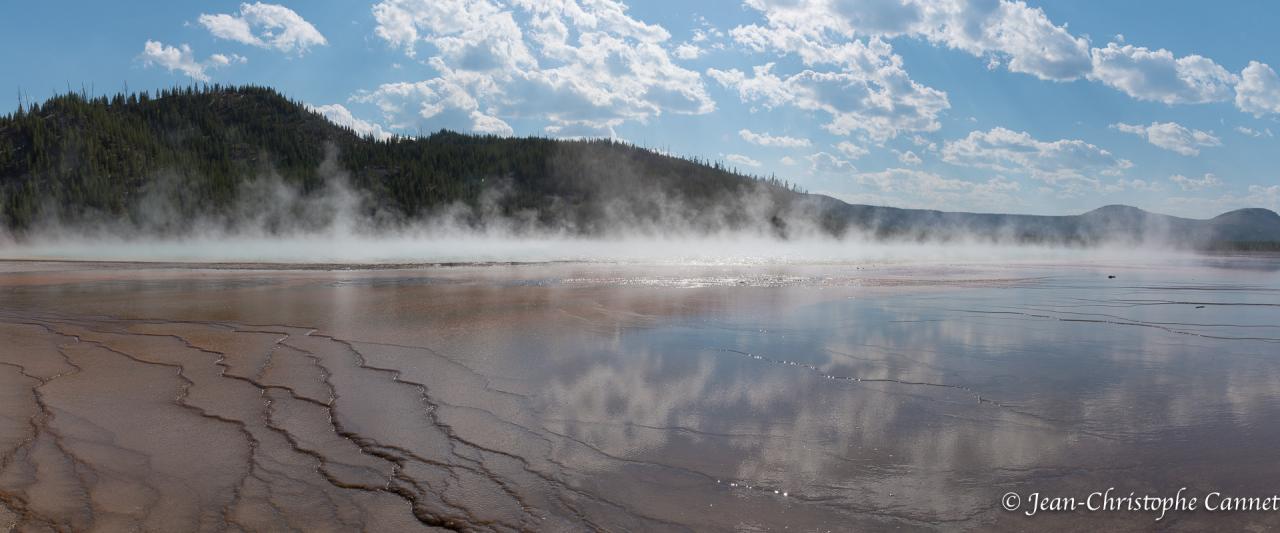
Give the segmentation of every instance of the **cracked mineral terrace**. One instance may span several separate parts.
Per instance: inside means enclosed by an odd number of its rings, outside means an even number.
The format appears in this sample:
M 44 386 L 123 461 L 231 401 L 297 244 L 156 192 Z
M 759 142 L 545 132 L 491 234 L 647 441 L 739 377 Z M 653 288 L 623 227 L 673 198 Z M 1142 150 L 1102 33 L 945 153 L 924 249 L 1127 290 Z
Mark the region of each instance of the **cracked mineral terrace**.
M 1155 523 L 1148 513 L 1049 513 L 1030 517 L 1000 509 L 1000 495 L 1010 491 L 1082 497 L 1097 489 L 1169 494 L 1181 487 L 1253 495 L 1275 493 L 1280 383 L 1280 258 L 1189 258 L 1145 267 L 1081 262 L 942 265 L 702 266 L 618 264 L 473 265 L 335 270 L 26 261 L 0 262 L 0 529 L 27 531 L 372 531 L 773 530 L 1149 528 Z M 1276 513 L 1172 513 L 1159 525 L 1179 530 L 1280 527 Z

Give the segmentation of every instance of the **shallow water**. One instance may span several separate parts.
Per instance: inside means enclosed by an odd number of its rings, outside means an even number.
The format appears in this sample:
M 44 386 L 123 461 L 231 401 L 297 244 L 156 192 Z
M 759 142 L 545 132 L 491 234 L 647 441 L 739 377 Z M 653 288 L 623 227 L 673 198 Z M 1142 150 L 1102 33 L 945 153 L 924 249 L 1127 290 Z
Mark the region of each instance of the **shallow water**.
M 1088 263 L 701 266 L 609 264 L 562 264 L 302 271 L 131 264 L 3 262 L 0 274 L 0 525 L 25 530 L 356 530 L 783 530 L 1120 528 L 1239 529 L 1280 526 L 1280 515 L 1269 512 L 1167 512 L 1128 511 L 1011 513 L 1000 508 L 1004 493 L 1084 498 L 1094 491 L 1170 496 L 1183 486 L 1192 495 L 1272 496 L 1280 469 L 1274 444 L 1280 437 L 1280 259 L 1264 257 L 1167 258 L 1148 266 Z

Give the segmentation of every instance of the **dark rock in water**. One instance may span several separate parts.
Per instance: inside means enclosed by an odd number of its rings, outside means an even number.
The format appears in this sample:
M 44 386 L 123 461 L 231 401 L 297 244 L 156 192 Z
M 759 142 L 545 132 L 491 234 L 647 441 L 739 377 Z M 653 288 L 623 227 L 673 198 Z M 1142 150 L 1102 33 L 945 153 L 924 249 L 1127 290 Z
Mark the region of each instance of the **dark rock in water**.
M 1194 308 L 1198 309 L 1202 309 L 1206 307 L 1203 305 L 1199 305 Z
M 1114 275 L 1107 275 L 1108 279 L 1114 279 L 1117 277 Z

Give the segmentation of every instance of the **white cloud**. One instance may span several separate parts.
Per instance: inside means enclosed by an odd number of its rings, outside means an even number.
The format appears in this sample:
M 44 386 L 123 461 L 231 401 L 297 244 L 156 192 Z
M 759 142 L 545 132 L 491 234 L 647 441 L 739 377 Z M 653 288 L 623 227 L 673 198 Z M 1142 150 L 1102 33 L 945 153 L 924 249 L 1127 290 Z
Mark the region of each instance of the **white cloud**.
M 808 139 L 785 136 L 772 136 L 768 132 L 762 133 L 756 133 L 747 129 L 743 129 L 738 132 L 742 139 L 752 144 L 769 147 L 794 148 L 801 148 L 808 147 L 812 144 Z
M 941 128 L 937 115 L 950 106 L 945 93 L 921 85 L 910 79 L 900 67 L 900 57 L 869 54 L 865 58 L 875 63 L 865 71 L 822 72 L 809 69 L 785 78 L 772 74 L 773 63 L 755 67 L 751 77 L 736 69 L 728 70 L 708 69 L 708 75 L 726 87 L 736 89 L 742 102 L 761 104 L 767 108 L 788 105 L 807 111 L 819 111 L 828 114 L 831 120 L 823 128 L 836 135 L 849 135 L 855 130 L 865 131 L 872 139 L 881 140 L 893 137 L 904 131 L 933 131 Z
M 380 124 L 367 121 L 357 118 L 344 106 L 340 104 L 329 104 L 318 106 L 307 105 L 308 109 L 320 114 L 335 124 L 349 128 L 359 135 L 364 136 L 371 136 L 381 141 L 393 137 L 391 133 L 384 130 Z
M 740 26 L 731 32 L 737 41 L 753 48 L 770 46 L 799 54 L 806 62 L 814 63 L 840 49 L 838 43 L 861 37 L 875 38 L 914 37 L 986 58 L 994 65 L 1005 64 L 1011 71 L 1030 74 L 1046 80 L 1072 80 L 1085 75 L 1090 67 L 1088 40 L 1070 34 L 1065 25 L 1056 25 L 1038 8 L 1031 8 L 1023 2 L 1002 0 L 979 2 L 904 0 L 852 0 L 837 2 L 818 0 L 748 0 L 747 5 L 763 12 L 767 21 L 766 26 L 752 25 Z
M 848 141 L 842 141 L 833 146 L 840 152 L 851 159 L 857 159 L 869 153 L 869 150 L 863 147 Z
M 1262 185 L 1252 185 L 1248 187 L 1249 196 L 1249 200 L 1256 203 L 1253 205 L 1258 205 L 1269 206 L 1274 208 L 1280 204 L 1280 185 L 1260 186 Z
M 1274 137 L 1274 135 L 1270 129 L 1266 128 L 1259 130 L 1254 129 L 1242 126 L 1238 126 L 1234 129 L 1241 134 L 1253 137 Z
M 953 164 L 1009 172 L 1024 173 L 1049 184 L 1078 190 L 1083 183 L 1096 187 L 1101 183 L 1097 176 L 1117 176 L 1133 164 L 1129 161 L 1117 157 L 1108 151 L 1081 140 L 1062 139 L 1050 142 L 1036 140 L 1029 134 L 998 127 L 985 132 L 974 131 L 964 138 L 946 142 L 942 150 L 942 159 Z
M 726 161 L 733 164 L 749 167 L 760 167 L 762 163 L 749 157 L 741 154 L 732 153 L 725 155 Z
M 390 83 L 358 96 L 357 100 L 377 103 L 395 127 L 460 127 L 477 131 L 509 132 L 508 119 L 532 119 L 543 123 L 545 131 L 561 134 L 586 131 L 611 134 L 613 127 L 625 121 L 645 122 L 664 113 L 705 114 L 715 109 L 698 73 L 675 65 L 665 46 L 670 36 L 661 26 L 644 23 L 628 16 L 625 5 L 614 0 L 541 2 L 529 0 L 385 0 L 373 6 L 377 36 L 414 58 L 423 49 L 432 55 L 423 62 L 436 71 L 437 77 L 417 82 Z
M 787 92 L 782 79 L 771 73 L 774 63 L 764 65 L 754 67 L 755 77 L 749 78 L 742 71 L 735 69 L 728 70 L 708 69 L 707 75 L 724 86 L 736 89 L 744 102 L 759 102 L 770 108 L 788 103 L 794 98 Z
M 694 44 L 686 43 L 682 43 L 675 48 L 674 52 L 677 57 L 684 60 L 693 60 L 704 54 L 704 50 Z
M 1121 192 L 1126 190 L 1130 190 L 1148 192 L 1161 192 L 1165 189 L 1160 183 L 1139 179 L 1125 180 L 1127 179 L 1119 179 L 1112 183 L 1103 187 L 1103 191 L 1108 192 Z
M 918 165 L 922 164 L 922 159 L 912 151 L 908 150 L 907 151 L 897 152 L 898 160 L 902 163 L 908 165 Z
M 1066 81 L 1076 79 L 1086 74 L 1090 69 L 1088 41 L 1070 34 L 1065 25 L 1054 25 L 1040 8 L 1031 8 L 1022 2 L 999 1 L 943 4 L 928 20 L 933 20 L 930 30 L 926 35 L 930 40 L 980 56 L 985 55 L 994 60 L 1003 59 L 1010 71 L 1032 75 L 1044 80 Z
M 710 69 L 707 73 L 723 85 L 737 90 L 743 102 L 763 104 L 767 109 L 787 104 L 806 111 L 822 111 L 832 116 L 825 129 L 837 135 L 847 135 L 854 130 L 863 130 L 878 141 L 893 137 L 904 131 L 933 131 L 939 128 L 938 115 L 950 106 L 946 93 L 920 84 L 910 78 L 892 47 L 879 37 L 859 41 L 845 28 L 835 25 L 828 4 L 802 1 L 781 5 L 767 0 L 747 3 L 763 11 L 769 23 L 768 28 L 755 25 L 737 27 L 730 32 L 736 42 L 755 52 L 770 51 L 798 56 L 808 68 L 797 73 L 781 77 L 772 73 L 773 63 L 754 67 L 754 77 L 749 77 L 741 71 Z M 820 66 L 835 66 L 838 70 L 826 71 Z
M 228 56 L 221 54 L 214 54 L 204 62 L 197 61 L 192 50 L 186 43 L 177 47 L 166 45 L 158 41 L 147 40 L 144 45 L 144 51 L 138 56 L 145 67 L 156 66 L 165 68 L 171 72 L 178 71 L 197 81 L 207 81 L 211 79 L 207 72 L 208 69 L 218 68 L 235 63 L 245 63 L 246 59 L 237 55 Z
M 314 46 L 322 46 L 327 44 L 325 37 L 312 25 L 292 10 L 283 6 L 258 2 L 253 4 L 242 3 L 237 14 L 201 14 L 197 20 L 216 37 L 266 49 L 273 49 L 286 53 L 296 52 L 301 55 Z
M 1201 147 L 1217 147 L 1222 145 L 1221 141 L 1209 132 L 1188 128 L 1174 122 L 1168 122 L 1162 123 L 1154 122 L 1147 126 L 1121 123 L 1113 124 L 1111 127 L 1123 132 L 1137 135 L 1146 138 L 1152 145 L 1184 155 L 1190 156 L 1199 155 Z
M 237 54 L 231 54 L 230 56 L 218 53 L 210 55 L 209 61 L 213 64 L 220 66 L 226 66 L 234 63 L 237 64 L 242 64 L 247 63 L 247 58 L 244 57 Z
M 1235 103 L 1238 108 L 1257 117 L 1272 113 L 1280 113 L 1280 78 L 1269 65 L 1252 60 L 1247 67 L 1241 73 L 1240 82 L 1236 87 Z
M 849 162 L 841 159 L 827 152 L 819 152 L 806 157 L 810 164 L 810 172 L 816 174 L 822 175 L 841 174 L 856 172 L 856 168 Z
M 1089 77 L 1119 90 L 1137 99 L 1172 104 L 1205 103 L 1229 100 L 1231 96 L 1231 88 L 1239 78 L 1209 59 L 1198 55 L 1192 55 L 1176 58 L 1170 51 L 1163 49 L 1154 50 L 1130 45 L 1122 45 L 1112 42 L 1105 48 L 1093 48 L 1093 70 Z
M 1214 198 L 1207 197 L 1203 193 L 1188 197 L 1173 197 L 1166 199 L 1165 203 L 1172 207 L 1183 210 L 1189 210 L 1201 216 L 1212 217 L 1231 209 L 1264 207 L 1274 210 L 1280 210 L 1280 185 L 1252 185 L 1247 188 L 1247 193 L 1243 195 L 1231 193 L 1226 193 Z
M 722 50 L 727 49 L 723 41 L 724 33 L 711 24 L 706 18 L 699 15 L 695 19 L 700 27 L 694 28 L 690 39 L 676 46 L 673 51 L 676 57 L 683 60 L 692 60 L 705 55 L 711 50 Z
M 543 129 L 549 135 L 560 138 L 573 139 L 596 138 L 618 138 L 615 128 L 623 122 L 620 118 L 602 121 L 563 121 L 548 125 Z
M 1207 173 L 1200 178 L 1189 178 L 1182 175 L 1172 175 L 1169 179 L 1180 186 L 1185 191 L 1194 191 L 1208 188 L 1221 186 L 1222 182 L 1213 174 Z
M 717 28 L 704 17 L 700 15 L 696 17 L 700 27 L 695 29 L 690 40 L 695 43 L 713 42 L 724 37 L 724 32 Z
M 1043 11 L 1020 1 L 988 0 L 979 2 L 906 0 L 747 0 L 746 5 L 763 13 L 765 23 L 738 26 L 730 32 L 737 44 L 756 53 L 768 51 L 797 56 L 808 69 L 792 74 L 773 74 L 771 65 L 756 66 L 754 77 L 739 70 L 708 70 L 708 74 L 727 87 L 736 88 L 742 101 L 772 107 L 789 104 L 806 111 L 825 111 L 833 116 L 826 129 L 841 135 L 858 128 L 879 142 L 905 131 L 935 131 L 938 114 L 950 107 L 945 93 L 912 81 L 886 40 L 903 37 L 921 39 L 987 59 L 992 68 L 1000 66 L 1046 80 L 1065 81 L 1086 78 L 1102 82 L 1136 98 L 1173 104 L 1212 102 L 1228 100 L 1238 77 L 1206 57 L 1195 55 L 1176 58 L 1166 49 L 1155 50 L 1114 42 L 1103 48 L 1090 48 L 1088 38 L 1073 35 L 1064 24 L 1055 24 Z M 853 90 L 843 99 L 834 87 Z M 826 73 L 818 66 L 833 65 L 839 70 Z
M 407 82 L 384 84 L 376 91 L 354 97 L 355 101 L 376 104 L 390 123 L 392 129 L 412 129 L 426 123 L 436 128 L 509 136 L 515 131 L 504 121 L 493 115 L 492 110 L 483 108 L 473 93 L 483 91 L 483 81 L 473 77 L 458 76 L 411 83 Z
M 746 5 L 761 12 L 765 22 L 738 26 L 729 33 L 745 49 L 796 55 L 809 69 L 817 65 L 832 65 L 875 81 L 872 57 L 895 57 L 886 41 L 899 38 L 919 39 L 986 59 L 988 68 L 1006 67 L 1010 71 L 1032 75 L 1044 80 L 1069 81 L 1084 78 L 1101 82 L 1137 99 L 1172 104 L 1208 103 L 1230 100 L 1234 89 L 1238 107 L 1255 115 L 1280 112 L 1280 80 L 1270 68 L 1260 63 L 1251 64 L 1240 77 L 1200 54 L 1177 57 L 1169 50 L 1130 45 L 1120 33 L 1104 47 L 1091 47 L 1089 37 L 1073 35 L 1065 24 L 1055 24 L 1042 10 L 1019 0 L 745 0 Z M 909 79 L 904 71 L 897 75 Z
M 789 156 L 785 156 L 780 158 L 779 162 L 784 165 L 791 166 L 796 165 L 798 162 L 793 158 Z
M 931 152 L 936 152 L 938 148 L 937 144 L 920 135 L 914 135 L 912 138 L 912 143 L 917 146 Z
M 927 208 L 955 209 L 960 208 L 1005 208 L 1018 202 L 1012 195 L 1021 189 L 1020 183 L 998 176 L 979 182 L 946 178 L 937 174 L 914 169 L 891 168 L 883 171 L 855 174 L 854 179 L 858 184 L 873 188 L 887 198 L 892 198 L 893 205 Z

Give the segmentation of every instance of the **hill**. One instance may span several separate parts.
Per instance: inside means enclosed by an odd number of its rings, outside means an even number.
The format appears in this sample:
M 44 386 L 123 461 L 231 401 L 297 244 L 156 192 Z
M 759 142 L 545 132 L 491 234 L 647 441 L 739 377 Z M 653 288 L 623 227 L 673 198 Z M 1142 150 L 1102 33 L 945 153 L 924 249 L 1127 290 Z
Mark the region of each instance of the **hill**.
M 746 175 L 712 162 L 673 157 L 611 140 L 563 140 L 465 135 L 443 131 L 424 137 L 380 140 L 359 136 L 266 87 L 214 85 L 108 97 L 65 94 L 0 118 L 0 223 L 19 237 L 39 233 L 44 226 L 109 228 L 160 234 L 183 234 L 213 223 L 232 230 L 249 222 L 266 231 L 288 231 L 332 222 L 338 207 L 327 201 L 344 192 L 357 200 L 346 203 L 346 215 L 373 229 L 448 221 L 467 226 L 518 222 L 519 226 L 590 235 L 622 230 L 706 232 L 747 229 L 787 237 L 811 232 L 840 236 L 860 232 L 880 238 L 935 239 L 974 238 L 1020 242 L 1095 243 L 1108 240 L 1162 242 L 1201 248 L 1275 248 L 1280 241 L 1280 215 L 1262 208 L 1233 211 L 1205 221 L 1155 214 L 1125 206 L 1109 206 L 1074 217 L 960 213 L 847 204 L 825 196 L 807 194 L 779 180 Z
M 447 206 L 481 207 L 488 191 L 503 191 L 493 208 L 501 215 L 533 214 L 544 224 L 574 223 L 575 231 L 597 231 L 605 208 L 603 198 L 645 201 L 629 207 L 640 218 L 660 216 L 659 199 L 696 199 L 700 202 L 728 205 L 751 189 L 782 196 L 793 194 L 783 183 L 735 174 L 715 164 L 664 156 L 613 141 L 557 141 L 548 139 L 472 136 L 443 131 L 424 138 L 396 138 L 382 141 L 360 137 L 266 87 L 207 87 L 92 98 L 66 94 L 0 119 L 0 188 L 5 226 L 24 231 L 49 215 L 69 224 L 106 219 L 143 223 L 149 219 L 147 199 L 161 195 L 177 221 L 198 219 L 232 210 L 252 182 L 269 176 L 305 195 L 320 194 L 339 171 L 350 186 L 370 198 L 367 215 L 379 214 L 383 220 L 413 220 Z

